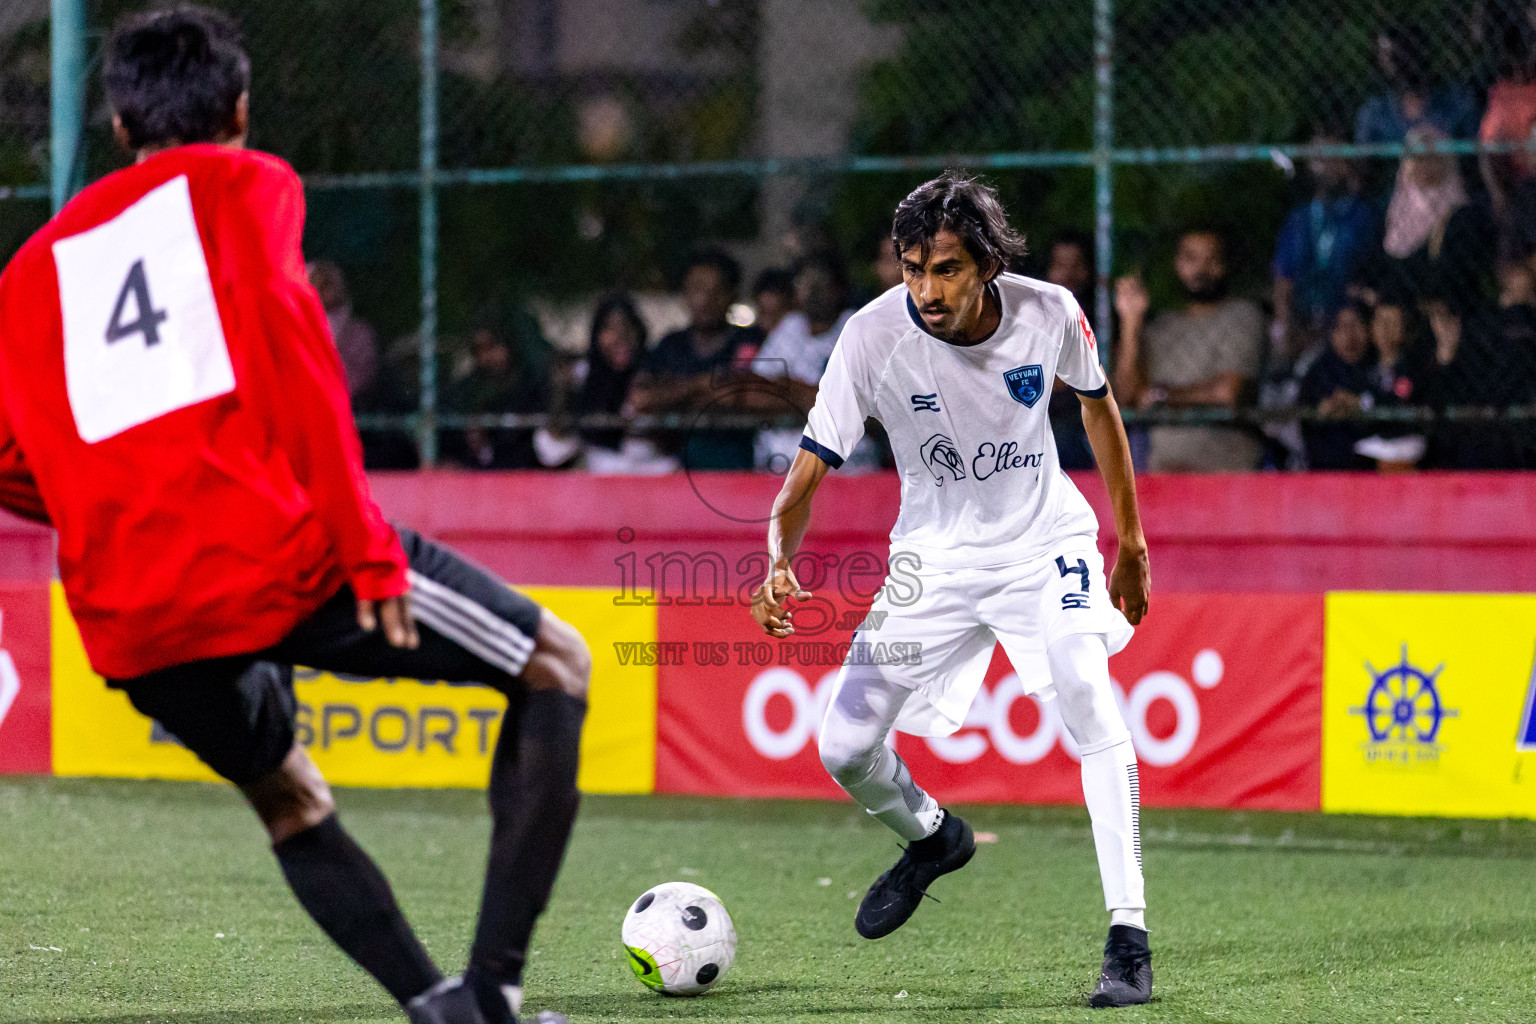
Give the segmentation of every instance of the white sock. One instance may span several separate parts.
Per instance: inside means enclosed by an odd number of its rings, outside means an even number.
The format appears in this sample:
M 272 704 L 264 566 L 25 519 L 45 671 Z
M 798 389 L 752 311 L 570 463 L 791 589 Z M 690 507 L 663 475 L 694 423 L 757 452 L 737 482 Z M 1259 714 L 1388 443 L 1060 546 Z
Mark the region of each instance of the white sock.
M 1140 918 L 1146 906 L 1145 902 L 1139 827 L 1139 784 L 1137 764 L 1131 740 L 1122 740 L 1104 748 L 1083 753 L 1081 771 L 1085 800 L 1090 816 L 1107 909 L 1114 914 L 1133 912 Z
M 834 772 L 834 777 L 852 798 L 867 809 L 871 815 L 910 842 L 931 836 L 942 823 L 942 810 L 931 796 L 916 785 L 902 759 L 882 743 L 873 769 L 861 779 L 844 769 Z
M 1145 916 L 1145 911 L 1140 909 L 1116 909 L 1111 912 L 1111 926 L 1124 925 L 1146 931 Z
M 1132 923 L 1143 928 L 1145 902 L 1139 827 L 1139 779 L 1135 752 L 1114 696 L 1108 668 L 1108 652 L 1100 635 L 1078 634 L 1064 637 L 1048 647 L 1048 661 L 1062 719 L 1080 751 L 1082 787 L 1092 826 L 1107 910 L 1113 912 L 1113 923 Z
M 504 985 L 499 986 L 515 1018 L 520 1012 L 523 1001 L 523 987 L 519 985 Z

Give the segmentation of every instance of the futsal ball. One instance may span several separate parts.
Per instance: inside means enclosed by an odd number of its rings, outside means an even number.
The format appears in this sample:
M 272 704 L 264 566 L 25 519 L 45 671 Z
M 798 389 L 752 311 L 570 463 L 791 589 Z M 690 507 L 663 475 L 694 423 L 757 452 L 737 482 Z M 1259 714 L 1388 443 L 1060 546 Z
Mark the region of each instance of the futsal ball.
M 728 973 L 736 953 L 737 937 L 731 918 L 717 895 L 699 886 L 681 882 L 669 882 L 653 887 L 641 895 L 629 909 L 623 921 L 621 936 L 631 968 L 642 984 L 656 992 L 676 996 L 695 996 L 707 992 Z

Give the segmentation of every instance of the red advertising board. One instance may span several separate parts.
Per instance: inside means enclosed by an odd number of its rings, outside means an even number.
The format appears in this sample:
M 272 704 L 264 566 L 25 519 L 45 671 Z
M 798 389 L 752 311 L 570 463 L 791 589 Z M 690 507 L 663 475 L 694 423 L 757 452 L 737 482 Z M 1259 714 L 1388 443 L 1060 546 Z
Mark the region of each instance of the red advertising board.
M 47 773 L 51 771 L 51 737 L 50 613 L 48 585 L 35 583 L 18 584 L 0 583 L 0 773 Z
M 1323 615 L 1322 595 L 1161 595 L 1128 648 L 1111 661 L 1111 672 L 1141 760 L 1141 793 L 1147 805 L 1316 810 L 1320 803 L 1320 740 Z M 820 765 L 814 740 L 836 668 L 836 632 L 781 643 L 761 637 L 740 607 L 693 606 L 661 608 L 658 638 L 677 655 L 659 668 L 658 791 L 771 797 L 821 797 L 841 795 Z M 918 781 L 943 801 L 1061 803 L 1081 801 L 1078 762 L 1053 706 L 1022 694 L 1007 660 L 998 652 L 962 730 L 946 738 L 899 737 L 898 746 Z

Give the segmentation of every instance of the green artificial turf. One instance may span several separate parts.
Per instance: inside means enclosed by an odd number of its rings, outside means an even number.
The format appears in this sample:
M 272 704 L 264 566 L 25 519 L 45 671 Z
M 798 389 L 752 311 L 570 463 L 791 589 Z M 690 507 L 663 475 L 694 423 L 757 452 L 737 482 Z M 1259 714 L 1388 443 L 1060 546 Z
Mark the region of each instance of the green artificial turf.
M 912 923 L 886 940 L 865 943 L 852 929 L 855 898 L 898 854 L 893 837 L 846 804 L 659 798 L 588 798 L 552 905 L 535 939 L 528 980 L 529 1006 L 564 1008 L 577 1023 L 698 1019 L 837 1024 L 857 1022 L 1132 1021 L 1519 1021 L 1536 1019 L 1536 823 L 1472 822 L 1148 810 L 1143 821 L 1157 1000 L 1151 1007 L 1095 1012 L 1085 1006 L 1106 928 L 1086 814 L 1079 808 L 974 808 L 965 812 L 977 830 L 997 834 L 964 871 L 941 880 Z M 79 1020 L 110 1024 L 155 1021 L 226 1024 L 404 1020 L 382 991 L 331 947 L 290 898 L 256 823 L 232 790 L 215 786 L 82 780 L 0 780 L 0 1023 Z M 448 971 L 461 968 L 473 922 L 488 826 L 476 792 L 352 791 L 337 794 L 345 821 L 386 870 L 426 945 Z M 644 889 L 665 880 L 691 880 L 715 890 L 731 910 L 741 939 L 737 966 L 713 994 L 694 1000 L 665 999 L 643 990 L 626 968 L 617 935 L 624 908 Z

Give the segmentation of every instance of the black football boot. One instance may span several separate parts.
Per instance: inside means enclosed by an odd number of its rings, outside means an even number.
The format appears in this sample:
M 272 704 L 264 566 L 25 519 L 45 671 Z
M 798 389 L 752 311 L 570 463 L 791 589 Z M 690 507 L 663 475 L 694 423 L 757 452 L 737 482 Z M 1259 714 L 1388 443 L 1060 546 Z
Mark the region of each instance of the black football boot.
M 508 1024 L 518 1024 L 518 1020 L 507 1007 L 505 1016 L 499 1021 L 488 1021 L 469 985 L 464 985 L 462 977 L 447 978 L 410 1002 L 405 1009 L 411 1024 Z M 567 1017 L 545 1010 L 536 1018 L 529 1019 L 530 1024 L 567 1024 Z
M 969 862 L 975 851 L 974 835 L 970 827 L 960 818 L 947 812 L 939 830 L 927 838 L 909 844 L 893 868 L 881 875 L 867 892 L 856 915 L 855 925 L 859 934 L 868 939 L 877 939 L 889 934 L 904 924 L 913 914 L 933 882 L 942 875 L 959 869 Z
M 1105 946 L 1105 953 L 1099 981 L 1089 1000 L 1093 1008 L 1106 1008 L 1150 1003 L 1152 988 L 1151 954 L 1147 931 L 1126 925 L 1112 925 Z

